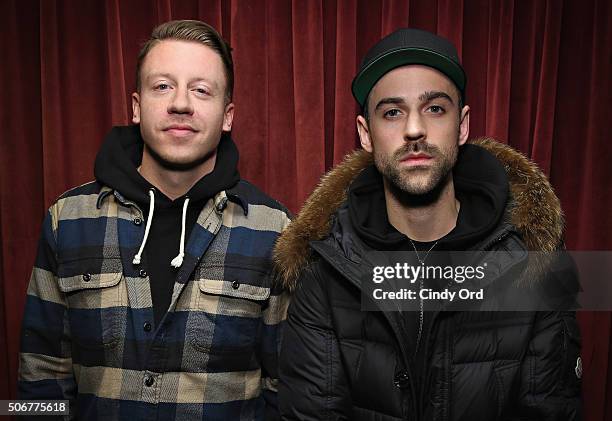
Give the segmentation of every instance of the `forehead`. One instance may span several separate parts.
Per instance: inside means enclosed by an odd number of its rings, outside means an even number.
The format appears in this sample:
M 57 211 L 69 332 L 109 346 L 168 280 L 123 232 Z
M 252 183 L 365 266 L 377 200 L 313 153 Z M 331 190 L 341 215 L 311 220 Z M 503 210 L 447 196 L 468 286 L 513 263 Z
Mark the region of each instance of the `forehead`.
M 146 77 L 151 74 L 162 73 L 181 75 L 187 74 L 192 77 L 205 77 L 210 78 L 216 76 L 223 78 L 223 63 L 221 58 L 217 52 L 210 47 L 195 41 L 179 40 L 170 39 L 157 42 L 150 50 L 146 56 L 142 65 L 142 76 Z
M 392 70 L 385 74 L 373 87 L 369 96 L 373 100 L 391 96 L 398 97 L 404 97 L 410 99 L 415 99 L 427 91 L 439 91 L 447 93 L 453 98 L 458 98 L 459 93 L 457 88 L 449 78 L 439 71 L 431 67 L 420 65 L 406 65 Z

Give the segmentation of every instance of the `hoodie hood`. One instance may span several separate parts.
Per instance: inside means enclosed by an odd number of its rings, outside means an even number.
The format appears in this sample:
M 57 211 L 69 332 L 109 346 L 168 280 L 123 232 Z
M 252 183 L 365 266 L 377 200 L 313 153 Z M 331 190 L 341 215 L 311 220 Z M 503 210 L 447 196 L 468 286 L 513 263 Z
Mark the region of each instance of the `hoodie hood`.
M 487 200 L 494 213 L 486 222 L 476 223 L 476 231 L 488 232 L 502 217 L 512 224 L 521 235 L 528 250 L 550 252 L 558 249 L 561 245 L 564 223 L 560 203 L 546 177 L 537 166 L 521 153 L 506 145 L 491 139 L 483 138 L 470 141 L 470 148 L 475 155 L 470 152 L 468 159 L 458 163 L 454 170 L 459 176 L 454 179 L 458 191 L 472 188 L 480 191 L 478 201 L 485 205 Z M 299 214 L 281 236 L 277 242 L 274 252 L 275 264 L 284 286 L 291 290 L 295 288 L 298 276 L 302 268 L 308 263 L 310 256 L 309 242 L 326 238 L 330 232 L 333 215 L 347 199 L 353 183 L 362 172 L 373 165 L 372 155 L 362 150 L 348 154 L 340 164 L 323 176 L 318 186 L 307 200 Z M 484 168 L 473 161 L 483 158 L 482 154 L 495 159 L 504 171 L 509 189 L 509 195 L 502 190 L 495 191 L 496 185 L 505 182 L 498 176 L 489 179 L 488 185 L 470 186 L 474 181 L 472 172 L 479 172 Z M 480 173 L 476 179 L 487 178 L 487 174 Z M 495 172 L 495 167 L 489 167 L 488 171 Z M 509 200 L 502 200 L 503 195 L 509 196 Z M 473 230 L 471 234 L 466 231 L 464 235 L 475 235 Z M 500 208 L 500 202 L 505 205 Z
M 96 158 L 94 170 L 95 178 L 103 184 L 108 186 L 117 191 L 127 199 L 140 204 L 149 203 L 148 191 L 153 187 L 137 170 L 141 163 L 144 146 L 139 125 L 114 127 L 106 137 Z M 186 194 L 192 201 L 198 201 L 209 198 L 220 191 L 234 186 L 239 180 L 239 174 L 237 170 L 238 156 L 238 151 L 230 135 L 224 132 L 218 147 L 216 163 L 212 172 L 198 181 Z M 156 197 L 156 206 L 170 206 L 173 202 L 158 191 Z
M 473 145 L 464 145 L 459 148 L 458 160 L 453 170 L 455 193 L 461 204 L 456 226 L 450 233 L 435 242 L 437 250 L 464 250 L 472 247 L 479 242 L 497 226 L 504 212 L 508 197 L 508 178 L 500 162 L 484 149 Z M 388 220 L 382 176 L 373 164 L 365 168 L 350 185 L 347 200 L 351 224 L 359 237 L 375 250 L 402 250 L 411 247 L 408 237 L 397 230 Z

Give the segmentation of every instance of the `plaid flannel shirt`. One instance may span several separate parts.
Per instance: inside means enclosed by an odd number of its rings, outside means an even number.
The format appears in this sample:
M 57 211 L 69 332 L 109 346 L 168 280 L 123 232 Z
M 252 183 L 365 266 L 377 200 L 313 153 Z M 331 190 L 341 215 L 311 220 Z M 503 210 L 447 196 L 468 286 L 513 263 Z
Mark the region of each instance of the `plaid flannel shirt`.
M 186 245 L 184 261 L 177 274 L 169 310 L 158 326 L 153 326 L 153 310 L 148 276 L 142 265 L 131 264 L 145 231 L 142 211 L 115 191 L 96 182 L 87 184 L 65 193 L 49 210 L 44 221 L 36 262 L 29 284 L 22 330 L 19 376 L 20 399 L 70 399 L 71 418 L 87 419 L 208 420 L 255 420 L 275 418 L 277 363 L 280 323 L 285 319 L 288 295 L 272 283 L 271 249 L 279 234 L 289 222 L 287 211 L 247 182 L 241 181 L 234 188 L 219 193 L 204 205 Z

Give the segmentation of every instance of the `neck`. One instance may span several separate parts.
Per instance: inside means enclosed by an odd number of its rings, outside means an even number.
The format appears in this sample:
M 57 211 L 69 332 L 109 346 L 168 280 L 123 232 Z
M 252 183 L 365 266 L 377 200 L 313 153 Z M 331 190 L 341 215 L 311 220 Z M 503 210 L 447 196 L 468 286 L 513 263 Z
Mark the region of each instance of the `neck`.
M 389 222 L 400 232 L 412 239 L 421 242 L 428 242 L 438 240 L 446 235 L 455 228 L 457 220 L 460 204 L 455 195 L 452 175 L 449 175 L 449 179 L 435 199 L 431 202 L 414 204 L 407 200 L 400 200 L 389 187 L 386 178 L 384 183 L 385 200 Z
M 206 160 L 197 166 L 188 170 L 174 170 L 166 168 L 161 165 L 147 152 L 146 146 L 143 155 L 142 163 L 139 168 L 139 172 L 148 182 L 154 186 L 170 199 L 173 200 L 184 195 L 203 177 L 213 171 L 216 161 L 217 154 L 216 151 Z

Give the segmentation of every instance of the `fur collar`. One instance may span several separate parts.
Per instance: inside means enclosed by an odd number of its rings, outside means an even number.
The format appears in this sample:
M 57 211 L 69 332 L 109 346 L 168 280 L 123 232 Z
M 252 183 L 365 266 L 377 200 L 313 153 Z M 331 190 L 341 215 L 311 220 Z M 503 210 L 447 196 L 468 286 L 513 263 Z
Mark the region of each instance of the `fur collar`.
M 489 138 L 479 138 L 468 142 L 486 148 L 491 153 L 502 163 L 508 175 L 512 202 L 508 210 L 510 222 L 517 228 L 529 250 L 550 252 L 556 250 L 561 244 L 564 227 L 564 221 L 560 203 L 552 187 L 546 177 L 537 166 L 524 155 L 511 147 Z M 294 290 L 299 273 L 309 260 L 310 254 L 309 241 L 325 239 L 331 227 L 331 216 L 345 200 L 349 185 L 362 170 L 373 162 L 371 154 L 360 149 L 347 155 L 340 164 L 325 174 L 296 217 L 279 238 L 274 249 L 274 263 L 284 286 L 290 290 Z

